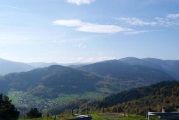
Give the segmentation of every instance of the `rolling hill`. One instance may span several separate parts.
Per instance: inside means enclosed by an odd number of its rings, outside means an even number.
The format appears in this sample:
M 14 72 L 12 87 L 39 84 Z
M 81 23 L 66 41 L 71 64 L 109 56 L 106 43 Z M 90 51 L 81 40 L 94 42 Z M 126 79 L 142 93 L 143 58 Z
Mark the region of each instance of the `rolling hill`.
M 36 96 L 40 96 L 43 98 L 53 98 L 58 97 L 58 94 L 62 94 L 62 93 L 66 94 L 70 94 L 83 93 L 87 91 L 89 92 L 91 91 L 95 91 L 96 89 L 96 84 L 103 79 L 99 77 L 85 72 L 58 65 L 54 65 L 49 67 L 43 68 L 35 69 L 28 72 L 15 73 L 9 74 L 5 76 L 0 77 L 1 85 L 0 83 L 1 91 L 5 89 L 7 93 L 10 89 L 15 89 L 20 91 L 24 91 L 28 93 L 32 94 Z

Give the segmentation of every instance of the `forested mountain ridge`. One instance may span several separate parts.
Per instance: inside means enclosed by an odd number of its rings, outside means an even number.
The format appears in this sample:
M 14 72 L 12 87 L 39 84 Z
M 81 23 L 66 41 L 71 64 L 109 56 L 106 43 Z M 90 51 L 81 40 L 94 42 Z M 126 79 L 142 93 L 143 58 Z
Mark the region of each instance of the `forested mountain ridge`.
M 7 92 L 11 89 L 15 89 L 20 91 L 24 91 L 37 96 L 53 98 L 58 97 L 59 93 L 72 94 L 76 94 L 88 92 L 98 92 L 111 93 L 140 86 L 144 86 L 152 84 L 160 81 L 167 80 L 172 80 L 173 78 L 165 73 L 161 71 L 154 69 L 141 66 L 133 66 L 124 62 L 115 60 L 113 61 L 109 61 L 97 63 L 91 65 L 87 65 L 80 68 L 80 70 L 75 69 L 58 65 L 53 65 L 49 67 L 35 69 L 28 72 L 14 73 L 3 76 L 0 77 L 1 85 L 0 83 L 1 88 L 1 92 Z M 96 71 L 92 73 L 87 69 L 86 71 L 82 71 L 85 67 L 90 68 L 87 66 L 92 66 L 92 71 Z M 100 73 L 95 75 L 94 73 Z
M 51 101 L 55 104 L 52 105 L 61 104 L 70 100 L 77 99 L 78 97 L 83 98 L 90 99 L 94 99 L 106 96 L 110 94 L 125 90 L 142 86 L 146 86 L 162 81 L 169 80 L 173 80 L 174 78 L 164 72 L 160 70 L 139 65 L 131 65 L 127 63 L 117 60 L 110 60 L 112 61 L 107 61 L 86 65 L 77 69 L 78 68 L 74 68 L 66 67 L 59 65 L 53 65 L 49 67 L 33 69 L 33 70 L 27 72 L 15 73 L 8 74 L 0 77 L 0 92 L 10 96 L 10 98 L 15 99 L 16 104 L 20 105 L 24 104 L 24 106 L 38 106 L 39 103 L 47 104 L 47 101 Z M 33 101 L 38 101 L 38 104 L 37 104 Z M 42 110 L 44 105 L 41 105 Z
M 140 114 L 145 115 L 147 111 L 156 112 L 161 112 L 162 110 L 161 111 L 162 106 L 165 106 L 166 109 L 164 110 L 167 112 L 175 112 L 177 111 L 176 107 L 179 106 L 179 83 L 174 81 L 172 83 L 166 82 L 168 84 L 162 84 L 164 85 L 163 87 L 159 87 L 161 85 L 159 84 L 155 87 L 158 87 L 161 89 L 157 89 L 148 94 L 143 97 L 137 99 L 131 100 L 127 102 L 119 103 L 109 107 L 107 108 L 112 112 L 117 112 L 118 109 L 118 112 L 122 112 L 136 114 Z
M 141 59 L 132 57 L 129 57 L 125 58 L 119 59 L 119 61 L 122 61 L 129 64 L 134 65 L 140 65 L 152 68 L 158 69 L 163 71 L 169 74 L 175 78 L 175 79 L 179 80 L 179 73 L 178 75 L 179 67 L 179 60 L 164 60 L 153 58 L 145 58 Z
M 96 74 L 102 76 L 106 78 L 110 78 L 115 79 L 121 82 L 125 82 L 127 84 L 139 84 L 135 86 L 137 87 L 140 86 L 140 83 L 145 83 L 145 85 L 149 85 L 154 83 L 157 82 L 165 80 L 173 80 L 174 78 L 166 73 L 160 70 L 139 65 L 132 65 L 125 62 L 123 62 L 119 60 L 111 60 L 109 61 L 105 61 L 92 64 L 91 64 L 77 68 L 79 69 L 88 72 Z
M 166 107 L 166 111 L 170 112 L 172 111 L 176 111 L 175 107 L 179 105 L 179 82 L 175 81 L 163 81 L 149 86 L 137 88 L 132 89 L 121 92 L 105 97 L 102 99 L 90 101 L 88 100 L 76 100 L 72 101 L 65 105 L 51 110 L 52 113 L 63 112 L 64 110 L 71 109 L 79 109 L 82 111 L 86 111 L 88 106 L 88 110 L 94 110 L 92 111 L 98 110 L 96 111 L 100 110 L 108 112 L 119 112 L 135 114 L 140 114 L 145 115 L 147 111 L 154 111 L 159 112 L 161 111 L 161 107 L 164 106 Z
M 77 70 L 62 66 L 58 65 L 53 65 L 53 66 L 42 68 L 35 69 L 28 72 L 16 73 L 9 74 L 5 76 L 0 77 L 1 85 L 0 83 L 1 89 L 2 90 L 6 90 L 6 92 L 11 89 L 15 89 L 17 90 L 29 92 L 29 93 L 37 96 L 48 97 L 52 98 L 57 97 L 59 93 L 65 93 L 69 94 L 82 93 L 88 91 L 95 91 L 96 87 L 96 85 L 102 78 L 99 77 L 82 71 Z
M 142 98 L 155 95 L 164 95 L 166 97 L 171 95 L 175 95 L 178 96 L 179 94 L 179 82 L 175 81 L 163 81 L 152 85 L 143 87 L 135 88 L 114 94 L 104 98 L 102 101 L 99 101 L 106 107 L 107 107 L 115 105 L 126 102 L 139 99 Z
M 179 80 L 179 73 L 178 75 L 179 67 L 179 60 L 164 60 L 153 58 L 145 58 L 141 59 L 133 57 L 128 57 L 124 58 L 116 60 L 110 60 L 112 61 L 122 65 L 122 64 L 126 63 L 130 65 L 134 65 L 146 67 L 160 70 L 170 75 L 175 79 Z M 60 63 L 49 63 L 41 62 L 27 63 L 15 62 L 3 59 L 0 59 L 0 75 L 3 75 L 15 72 L 15 73 L 20 72 L 25 72 L 36 68 L 40 68 L 47 67 L 51 65 L 56 65 Z M 69 64 L 69 65 L 69 67 L 82 69 L 83 70 L 87 70 L 90 72 L 93 72 L 98 73 L 100 71 L 97 71 L 95 72 L 94 69 L 91 71 L 93 69 L 91 68 L 93 64 L 76 64 L 75 63 L 73 64 Z M 103 62 L 98 62 L 101 63 L 107 63 L 111 61 L 101 61 Z M 90 66 L 91 66 L 90 69 L 88 69 L 86 68 Z M 66 66 L 68 65 L 68 64 L 63 64 Z M 98 64 L 99 63 L 94 63 L 94 64 Z M 110 73 L 107 75 L 111 75 Z M 105 68 L 105 67 L 106 66 L 102 67 Z M 102 72 L 99 73 L 102 74 Z M 121 62 L 116 62 L 119 61 Z M 119 63 L 122 62 L 124 63 Z M 108 66 L 107 68 L 109 68 Z M 112 75 L 114 75 L 113 73 Z M 106 73 L 105 74 L 106 76 Z

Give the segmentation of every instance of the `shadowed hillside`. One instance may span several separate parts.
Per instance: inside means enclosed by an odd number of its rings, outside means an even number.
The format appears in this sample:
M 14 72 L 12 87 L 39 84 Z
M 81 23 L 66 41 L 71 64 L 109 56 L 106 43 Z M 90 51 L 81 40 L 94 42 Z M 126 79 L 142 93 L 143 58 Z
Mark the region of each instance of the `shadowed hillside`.
M 125 58 L 119 60 L 129 64 L 134 65 L 140 65 L 148 67 L 153 68 L 164 71 L 165 72 L 169 74 L 178 80 L 179 80 L 179 73 L 178 75 L 179 67 L 179 61 L 177 60 L 164 60 L 153 58 L 148 58 L 140 59 L 132 57 L 129 57 Z
M 112 60 L 110 61 L 106 61 L 92 64 L 80 67 L 79 69 L 85 71 L 92 73 L 108 78 L 112 78 L 117 80 L 121 82 L 121 83 L 132 84 L 133 84 L 132 86 L 136 85 L 136 87 L 142 85 L 148 85 L 157 82 L 165 80 L 170 80 L 175 79 L 166 73 L 160 70 L 144 66 L 140 65 L 133 65 L 117 60 Z
M 90 74 L 85 72 L 58 65 L 54 65 L 46 68 L 37 69 L 31 70 L 33 71 L 18 73 L 14 73 L 1 77 L 0 76 L 1 86 L 1 90 L 5 90 L 7 91 L 11 89 L 15 89 L 21 91 L 25 91 L 29 93 L 37 96 L 55 98 L 53 97 L 58 97 L 58 94 L 62 93 L 69 94 L 83 93 L 87 91 L 95 91 L 96 87 L 96 85 L 101 79 L 101 78 Z
M 78 100 L 72 101 L 64 106 L 59 107 L 50 111 L 53 113 L 59 113 L 64 111 L 65 110 L 75 109 L 79 109 L 84 112 L 87 111 L 87 107 L 88 105 L 88 111 L 92 110 L 93 111 L 113 112 L 118 112 L 136 114 L 140 114 L 144 115 L 148 111 L 156 111 L 160 112 L 161 110 L 161 106 L 165 106 L 166 107 L 166 111 L 170 112 L 172 111 L 176 111 L 175 107 L 179 105 L 179 100 L 178 95 L 179 97 L 179 90 L 178 92 L 179 87 L 179 83 L 176 81 L 165 81 L 158 83 L 150 86 L 137 88 L 128 90 L 115 94 L 105 97 L 102 99 L 92 101 L 84 100 Z

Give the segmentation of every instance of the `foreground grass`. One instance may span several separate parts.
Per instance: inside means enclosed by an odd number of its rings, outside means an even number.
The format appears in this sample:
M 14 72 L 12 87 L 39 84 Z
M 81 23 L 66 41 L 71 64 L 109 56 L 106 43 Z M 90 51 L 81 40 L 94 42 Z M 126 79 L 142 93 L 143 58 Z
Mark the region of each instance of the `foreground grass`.
M 136 115 L 130 115 L 126 117 L 120 116 L 113 118 L 107 118 L 98 114 L 92 114 L 93 120 L 142 120 L 146 119 L 142 116 Z
M 21 120 L 54 120 L 54 118 L 35 118 L 31 119 L 23 118 L 18 119 Z
M 146 119 L 142 116 L 136 115 L 129 115 L 125 117 L 121 116 L 118 116 L 113 118 L 109 118 L 105 117 L 105 114 L 98 114 L 96 113 L 94 114 L 89 114 L 91 115 L 93 119 L 91 120 L 144 120 Z M 54 118 L 56 117 L 46 118 L 39 118 L 29 119 L 25 118 L 27 119 L 23 118 L 18 119 L 20 120 L 65 120 L 67 118 L 72 118 L 72 116 L 70 115 L 59 115 L 61 116 L 57 116 L 56 119 Z M 110 113 L 111 116 L 113 114 Z M 106 114 L 106 115 L 110 115 L 109 114 Z M 114 115 L 116 115 L 115 113 Z

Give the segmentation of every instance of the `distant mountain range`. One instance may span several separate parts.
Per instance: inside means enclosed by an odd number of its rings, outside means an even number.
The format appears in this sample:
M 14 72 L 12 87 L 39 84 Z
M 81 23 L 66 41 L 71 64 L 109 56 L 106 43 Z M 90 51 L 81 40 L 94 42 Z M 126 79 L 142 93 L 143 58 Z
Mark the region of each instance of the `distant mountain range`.
M 110 60 L 113 61 L 121 61 L 131 65 L 137 65 L 145 67 L 152 68 L 163 71 L 164 72 L 172 76 L 174 79 L 179 80 L 179 73 L 178 75 L 179 67 L 179 60 L 164 60 L 153 58 L 147 58 L 141 59 L 133 57 L 126 57 L 128 58 L 124 58 L 117 60 Z M 0 75 L 3 75 L 11 73 L 24 72 L 37 68 L 41 68 L 46 67 L 53 65 L 59 65 L 59 64 L 60 63 L 51 63 L 39 62 L 27 63 L 15 62 L 7 60 L 1 59 L 0 57 Z M 86 66 L 89 67 L 88 65 L 92 66 L 90 65 L 99 64 L 97 63 L 92 64 L 88 63 L 84 64 L 78 63 L 73 63 L 69 64 L 60 64 L 60 66 L 61 65 L 77 69 L 80 69 L 85 71 Z M 89 71 L 89 69 L 86 70 L 89 72 L 94 72 L 95 74 L 95 71 Z M 108 62 L 110 61 L 103 61 L 103 62 L 99 62 L 100 64 L 104 62 Z
M 164 60 L 152 58 L 148 58 L 140 59 L 132 57 L 127 57 L 129 58 L 124 58 L 119 60 L 122 61 L 132 65 L 140 65 L 148 67 L 153 68 L 164 71 L 165 72 L 169 74 L 175 78 L 175 79 L 179 80 L 179 60 Z
M 13 73 L 24 72 L 32 70 L 36 68 L 40 68 L 47 67 L 53 65 L 57 65 L 57 63 L 52 63 L 38 62 L 28 63 L 16 62 L 8 60 L 2 59 L 0 57 L 0 75 L 4 75 L 6 74 Z
M 42 68 L 38 68 L 27 72 L 13 73 L 0 77 L 0 92 L 8 93 L 12 89 L 25 92 L 42 98 L 55 98 L 59 96 L 59 94 L 82 94 L 87 92 L 91 92 L 103 94 L 108 94 L 136 87 L 149 85 L 160 81 L 169 80 L 173 80 L 174 78 L 166 73 L 160 70 L 147 67 L 138 65 L 131 65 L 127 63 L 117 60 L 110 61 L 106 61 L 83 66 L 76 69 L 59 65 L 53 65 L 49 67 Z
M 19 72 L 28 71 L 33 69 L 35 68 L 30 65 L 23 63 L 10 61 L 8 60 L 0 59 L 0 75 L 2 75 L 15 72 Z
M 106 61 L 85 65 L 78 65 L 67 67 L 59 65 L 54 65 L 47 67 L 41 67 L 37 65 L 51 65 L 49 64 L 33 64 L 39 68 L 34 69 L 30 66 L 26 64 L 13 62 L 9 61 L 10 62 L 1 62 L 0 67 L 6 63 L 12 65 L 12 64 L 18 68 L 20 65 L 29 66 L 29 69 L 22 69 L 28 71 L 12 73 L 2 76 L 0 76 L 0 92 L 11 96 L 15 94 L 21 97 L 16 97 L 16 101 L 23 101 L 27 98 L 30 105 L 34 102 L 34 98 L 42 100 L 58 101 L 63 99 L 62 95 L 63 96 L 68 96 L 62 101 L 68 101 L 76 97 L 93 99 L 97 97 L 101 97 L 104 96 L 121 91 L 142 86 L 147 86 L 161 81 L 170 80 L 176 79 L 170 74 L 169 74 L 158 65 L 158 68 L 153 67 L 145 65 L 131 63 L 129 62 L 131 58 L 126 58 L 127 60 L 123 59 Z
M 66 67 L 58 65 L 54 65 L 50 67 L 44 67 L 49 66 L 53 64 L 58 64 L 56 63 L 33 63 L 27 64 L 0 59 L 0 68 L 3 73 L 12 71 L 12 72 L 16 71 L 17 72 L 3 76 L 0 77 L 2 88 L 9 89 L 17 89 L 21 91 L 27 91 L 34 90 L 30 92 L 36 95 L 40 95 L 45 96 L 47 91 L 52 91 L 53 93 L 52 97 L 56 96 L 57 97 L 59 93 L 74 93 L 75 89 L 77 93 L 82 91 L 85 92 L 89 92 L 86 88 L 90 87 L 92 91 L 102 91 L 107 94 L 111 93 L 115 91 L 119 91 L 131 88 L 149 85 L 161 81 L 168 80 L 172 80 L 176 79 L 177 73 L 177 66 L 178 61 L 167 61 L 155 59 L 148 59 L 128 58 L 124 58 L 119 60 L 112 60 L 106 61 L 85 65 L 80 64 L 78 65 L 73 65 Z M 86 87 L 84 88 L 80 87 L 83 82 L 90 83 L 82 85 Z M 96 79 L 89 82 L 89 76 Z M 172 71 L 171 67 L 174 67 L 174 70 Z M 66 87 L 70 87 L 67 89 Z M 59 88 L 61 89 L 59 92 Z M 39 69 L 33 69 L 38 68 Z
M 148 85 L 152 83 L 161 81 L 165 80 L 169 80 L 174 79 L 171 75 L 169 75 L 165 72 L 161 70 L 148 67 L 140 65 L 135 65 L 129 64 L 120 60 L 112 60 L 108 61 L 105 61 L 92 64 L 91 64 L 77 68 L 80 70 L 88 72 L 101 76 L 105 77 L 106 79 L 109 78 L 116 79 L 116 80 L 121 82 L 122 81 L 127 83 L 125 84 L 133 84 L 132 87 L 135 83 L 137 85 L 136 87 L 140 86 L 140 83 Z

